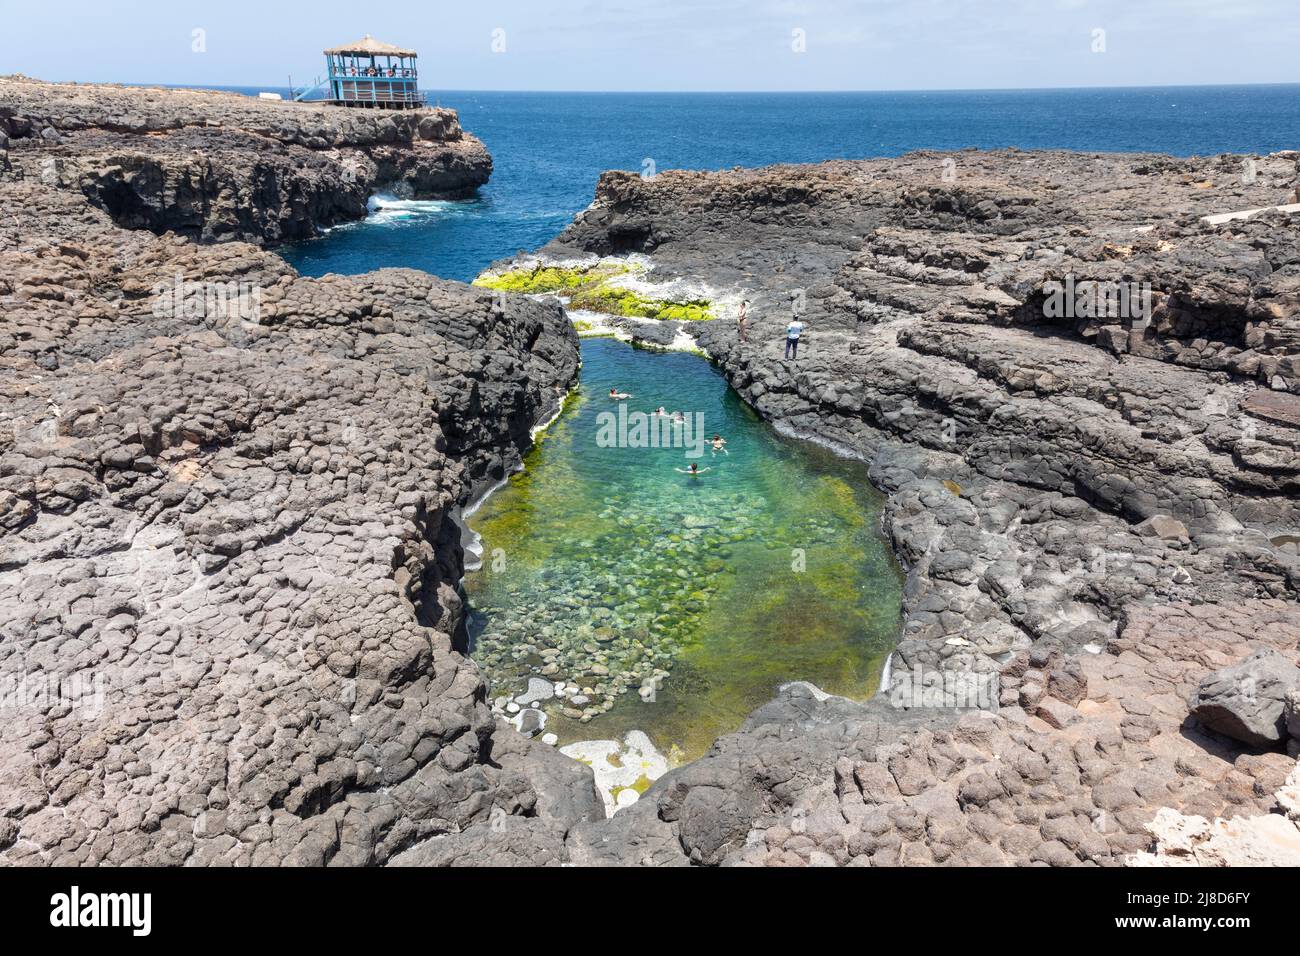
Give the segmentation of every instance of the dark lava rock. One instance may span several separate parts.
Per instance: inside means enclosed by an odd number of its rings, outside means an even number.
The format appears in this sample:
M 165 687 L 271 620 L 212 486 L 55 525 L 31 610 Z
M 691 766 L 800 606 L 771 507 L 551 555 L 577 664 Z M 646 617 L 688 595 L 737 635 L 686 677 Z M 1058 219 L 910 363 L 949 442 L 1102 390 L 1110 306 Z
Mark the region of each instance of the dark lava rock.
M 534 423 L 552 415 L 577 376 L 577 335 L 556 304 L 490 293 L 408 269 L 310 280 L 244 237 L 272 242 L 364 208 L 364 195 L 388 174 L 420 182 L 465 159 L 463 186 L 484 177 L 486 154 L 442 112 L 417 146 L 409 140 L 420 115 L 389 117 L 194 92 L 58 86 L 0 79 L 0 119 L 11 134 L 11 171 L 0 175 L 0 341 L 6 397 L 0 408 L 0 668 L 5 697 L 0 735 L 0 860 L 3 864 L 375 864 L 432 835 L 492 829 L 493 819 L 518 817 L 538 848 L 558 843 L 575 822 L 604 816 L 589 770 L 495 722 L 478 669 L 465 656 L 458 508 L 519 463 Z M 57 146 L 27 134 L 47 126 L 59 130 Z M 301 145 L 310 136 L 327 139 L 335 153 Z M 349 157 L 369 171 L 348 180 Z
M 1286 655 L 1270 650 L 1259 650 L 1235 665 L 1213 672 L 1202 681 L 1191 701 L 1191 713 L 1204 725 L 1253 747 L 1270 747 L 1287 740 L 1288 730 L 1285 708 L 1288 694 L 1300 691 L 1300 668 Z

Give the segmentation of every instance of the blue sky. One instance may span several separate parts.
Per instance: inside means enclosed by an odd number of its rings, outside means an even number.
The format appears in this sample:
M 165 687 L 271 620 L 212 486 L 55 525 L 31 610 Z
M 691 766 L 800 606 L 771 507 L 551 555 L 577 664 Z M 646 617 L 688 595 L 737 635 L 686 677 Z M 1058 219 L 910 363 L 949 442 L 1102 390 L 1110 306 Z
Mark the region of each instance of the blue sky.
M 216 85 L 285 85 L 289 74 L 298 84 L 321 71 L 323 49 L 367 34 L 419 50 L 422 86 L 433 89 L 564 90 L 862 90 L 1269 83 L 1300 82 L 1300 0 L 695 0 L 513 0 L 509 2 L 312 0 L 290 4 L 244 0 L 5 1 L 0 26 L 0 73 L 20 72 L 45 79 Z

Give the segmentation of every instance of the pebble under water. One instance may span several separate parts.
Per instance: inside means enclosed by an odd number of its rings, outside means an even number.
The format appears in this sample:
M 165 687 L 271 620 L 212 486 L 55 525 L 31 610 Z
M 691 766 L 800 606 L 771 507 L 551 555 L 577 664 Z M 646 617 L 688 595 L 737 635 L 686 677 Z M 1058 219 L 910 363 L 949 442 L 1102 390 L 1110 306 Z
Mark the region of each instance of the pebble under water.
M 656 353 L 608 339 L 585 339 L 580 388 L 526 459 L 525 468 L 486 501 L 468 522 L 482 540 L 482 567 L 467 575 L 472 655 L 484 671 L 499 705 L 527 690 L 530 677 L 565 685 L 565 693 L 536 704 L 547 714 L 546 729 L 565 743 L 642 731 L 675 763 L 700 756 L 717 736 L 735 729 L 785 681 L 808 680 L 829 692 L 859 699 L 872 695 L 900 626 L 902 576 L 878 528 L 882 498 L 869 484 L 865 466 L 812 444 L 782 437 L 739 400 L 708 361 L 688 353 Z M 600 413 L 617 413 L 619 403 L 607 397 L 611 386 L 632 394 L 626 409 L 649 413 L 659 406 L 702 417 L 704 437 L 725 436 L 727 452 L 687 458 L 687 448 L 610 447 Z M 693 459 L 704 474 L 680 474 Z

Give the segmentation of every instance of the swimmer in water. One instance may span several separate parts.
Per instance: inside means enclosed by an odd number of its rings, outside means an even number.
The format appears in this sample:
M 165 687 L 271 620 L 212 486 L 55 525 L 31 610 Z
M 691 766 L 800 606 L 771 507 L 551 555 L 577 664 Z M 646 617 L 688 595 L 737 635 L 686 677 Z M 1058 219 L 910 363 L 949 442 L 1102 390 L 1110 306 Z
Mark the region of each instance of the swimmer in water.
M 668 414 L 663 406 L 659 406 L 661 407 L 656 408 L 652 414 L 656 417 L 666 417 Z
M 675 468 L 680 473 L 695 476 L 701 475 L 710 470 L 710 468 L 700 469 L 696 463 L 691 463 L 688 469 Z
M 609 397 L 614 400 L 626 400 L 633 396 L 629 393 L 619 392 L 617 389 L 612 387 L 609 393 Z
M 728 453 L 725 447 L 727 441 L 719 435 L 715 433 L 711 443 L 714 455 L 720 451 L 724 454 L 728 454 Z
M 679 410 L 673 412 L 672 416 L 673 424 L 684 424 L 684 414 Z

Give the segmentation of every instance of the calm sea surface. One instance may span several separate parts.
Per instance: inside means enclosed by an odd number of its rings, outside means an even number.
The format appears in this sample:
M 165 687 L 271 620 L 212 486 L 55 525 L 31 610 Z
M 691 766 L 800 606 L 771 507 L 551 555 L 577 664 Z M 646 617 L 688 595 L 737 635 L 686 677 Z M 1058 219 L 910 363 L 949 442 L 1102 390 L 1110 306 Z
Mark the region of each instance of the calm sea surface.
M 406 204 L 384 210 L 373 221 L 347 226 L 327 243 L 308 242 L 285 252 L 304 274 L 362 272 L 385 266 L 410 266 L 467 282 L 493 261 L 546 243 L 591 202 L 598 175 L 606 169 L 705 169 L 897 155 L 917 148 L 1063 148 L 1094 151 L 1159 151 L 1181 156 L 1236 152 L 1266 152 L 1300 148 L 1300 85 L 1033 91 L 788 94 L 635 94 L 458 92 L 430 93 L 430 100 L 458 109 L 463 126 L 485 142 L 494 158 L 495 172 L 477 200 L 456 203 Z

